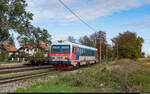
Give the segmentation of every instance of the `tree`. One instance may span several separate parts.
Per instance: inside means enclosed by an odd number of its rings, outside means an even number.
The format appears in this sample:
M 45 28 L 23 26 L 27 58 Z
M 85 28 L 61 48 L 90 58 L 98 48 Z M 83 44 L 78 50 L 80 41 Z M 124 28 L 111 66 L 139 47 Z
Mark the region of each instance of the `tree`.
M 107 43 L 106 38 L 106 33 L 102 31 L 97 31 L 99 32 L 96 32 L 92 34 L 88 37 L 89 36 L 84 36 L 79 39 L 79 42 L 85 45 L 97 48 L 98 49 L 98 53 L 100 56 L 100 48 L 99 50 L 100 46 L 100 40 L 101 42 L 101 47 L 102 51 L 101 49 L 102 57 L 102 59 L 105 59 L 106 55 L 106 47 Z
M 37 52 L 33 55 L 36 57 L 44 57 L 44 52 L 40 51 Z
M 10 44 L 15 46 L 14 38 L 13 34 L 11 35 L 10 36 L 9 32 L 0 32 L 0 37 L 1 41 L 0 39 L 0 44 Z
M 28 27 L 29 23 L 30 25 L 30 20 L 32 20 L 32 18 L 33 14 L 26 11 L 27 4 L 25 0 L 1 0 L 0 3 L 0 43 L 8 39 L 9 38 L 9 34 L 10 30 L 16 31 L 18 33 L 22 35 L 23 34 L 29 33 L 27 32 L 28 30 L 27 31 Z
M 43 43 L 47 44 L 51 44 L 51 36 L 46 29 L 41 30 L 38 26 L 38 28 L 33 27 L 35 26 L 30 26 L 29 31 L 30 32 L 25 35 L 21 36 L 20 35 L 17 39 L 19 40 L 20 44 L 20 45 L 29 44 L 33 44 L 39 46 L 39 44 Z
M 114 49 L 115 55 L 117 55 L 116 51 L 117 52 L 118 49 L 118 56 L 120 58 L 126 58 L 135 59 L 139 57 L 141 57 L 141 53 L 142 43 L 144 42 L 143 38 L 139 37 L 137 37 L 136 33 L 133 33 L 129 31 L 124 32 L 123 34 L 119 33 L 119 36 L 116 37 L 112 39 L 112 41 L 115 45 L 114 44 Z
M 8 55 L 6 51 L 2 50 L 0 54 L 0 61 L 4 61 L 8 60 Z
M 10 36 L 7 41 L 7 45 L 8 44 L 15 46 L 15 43 L 13 34 L 11 35 Z
M 93 48 L 94 44 L 93 43 L 88 36 L 84 36 L 80 38 L 79 41 L 81 43 L 85 45 L 92 46 Z
M 76 41 L 74 37 L 72 36 L 68 36 L 67 40 L 71 42 L 75 42 Z

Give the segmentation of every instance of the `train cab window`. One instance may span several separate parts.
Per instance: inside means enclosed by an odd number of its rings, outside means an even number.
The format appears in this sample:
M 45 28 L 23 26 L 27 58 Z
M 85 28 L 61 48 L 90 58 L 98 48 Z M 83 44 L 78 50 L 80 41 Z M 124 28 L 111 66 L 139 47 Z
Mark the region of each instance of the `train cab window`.
M 55 45 L 57 46 L 53 45 L 52 48 L 52 53 L 59 53 L 60 51 L 60 46 Z
M 62 53 L 69 53 L 69 49 L 71 48 L 67 45 L 66 46 L 64 45 L 60 47 L 62 48 L 61 49 Z

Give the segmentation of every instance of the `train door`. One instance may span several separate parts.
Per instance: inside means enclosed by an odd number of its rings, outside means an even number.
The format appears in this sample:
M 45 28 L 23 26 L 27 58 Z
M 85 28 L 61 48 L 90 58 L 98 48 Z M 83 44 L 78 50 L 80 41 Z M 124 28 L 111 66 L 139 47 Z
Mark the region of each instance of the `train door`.
M 72 60 L 76 60 L 77 56 L 77 47 L 73 46 L 72 49 Z

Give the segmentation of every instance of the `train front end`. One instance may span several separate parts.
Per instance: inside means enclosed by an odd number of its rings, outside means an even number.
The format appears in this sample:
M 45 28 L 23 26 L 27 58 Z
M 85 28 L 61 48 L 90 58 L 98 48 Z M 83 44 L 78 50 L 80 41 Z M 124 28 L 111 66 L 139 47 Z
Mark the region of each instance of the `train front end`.
M 62 42 L 63 43 L 56 43 L 51 45 L 51 50 L 50 54 L 54 67 L 54 68 L 59 69 L 72 69 L 71 60 L 71 45 L 67 44 L 66 44 Z

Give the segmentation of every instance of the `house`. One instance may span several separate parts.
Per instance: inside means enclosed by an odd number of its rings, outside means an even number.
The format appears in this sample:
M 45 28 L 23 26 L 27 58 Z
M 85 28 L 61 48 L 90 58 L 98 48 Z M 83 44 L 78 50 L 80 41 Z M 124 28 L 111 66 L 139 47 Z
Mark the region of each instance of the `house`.
M 45 53 L 44 55 L 45 57 L 49 56 L 50 52 L 50 46 L 49 46 L 46 44 L 40 44 L 39 46 L 44 49 L 41 51 Z
M 26 44 L 24 45 L 20 48 L 19 47 L 18 52 L 20 56 L 24 54 L 26 56 L 33 56 L 36 52 L 40 51 L 45 53 L 44 56 L 47 57 L 50 51 L 50 47 L 48 45 L 44 44 L 40 44 L 38 48 L 36 45 L 32 45 Z
M 0 54 L 2 50 L 6 51 L 8 53 L 8 57 L 9 57 L 13 54 L 16 54 L 17 50 L 17 48 L 15 46 L 7 44 L 2 44 L 0 47 Z
M 33 55 L 36 51 L 35 46 L 33 45 L 26 44 L 24 45 L 18 49 L 18 52 L 21 57 L 24 53 L 25 56 L 33 56 Z
M 143 57 L 148 58 L 150 57 L 150 54 L 144 54 L 146 55 Z

